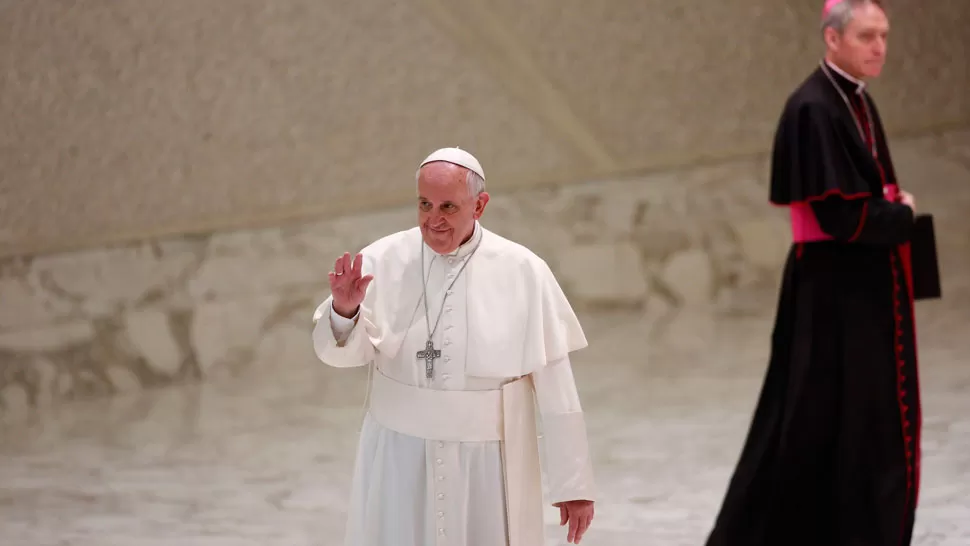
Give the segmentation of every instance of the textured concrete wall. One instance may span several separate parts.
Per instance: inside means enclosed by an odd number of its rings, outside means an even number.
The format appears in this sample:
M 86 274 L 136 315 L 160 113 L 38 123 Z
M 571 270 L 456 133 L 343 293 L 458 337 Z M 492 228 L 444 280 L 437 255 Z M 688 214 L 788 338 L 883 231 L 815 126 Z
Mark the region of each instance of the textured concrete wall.
M 260 225 L 330 213 L 350 213 L 408 202 L 414 165 L 432 148 L 458 144 L 474 151 L 488 167 L 493 189 L 602 179 L 709 158 L 726 158 L 765 149 L 784 95 L 814 66 L 819 54 L 818 1 L 736 0 L 629 0 L 602 2 L 563 0 L 448 2 L 441 0 L 326 2 L 315 0 L 137 0 L 30 1 L 0 0 L 0 253 L 8 255 L 140 239 L 151 236 Z M 964 0 L 896 0 L 890 65 L 875 90 L 893 133 L 970 120 L 968 62 L 970 4 Z
M 263 370 L 320 365 L 313 357 L 309 334 L 313 309 L 328 295 L 326 273 L 337 254 L 358 249 L 380 236 L 415 225 L 413 205 L 306 224 L 145 241 L 114 248 L 0 261 L 0 413 L 17 420 L 31 407 L 53 406 L 75 399 Z M 704 325 L 736 316 L 768 313 L 773 309 L 781 268 L 790 242 L 784 211 L 768 206 L 765 159 L 753 158 L 711 166 L 664 172 L 633 180 L 588 182 L 550 189 L 496 194 L 486 209 L 483 225 L 530 247 L 548 261 L 577 308 L 623 307 L 639 311 L 641 325 L 630 327 L 657 342 L 692 343 L 704 334 Z M 918 197 L 919 208 L 936 216 L 946 299 L 920 304 L 920 327 L 960 335 L 970 320 L 970 131 L 896 141 L 893 152 L 900 178 Z

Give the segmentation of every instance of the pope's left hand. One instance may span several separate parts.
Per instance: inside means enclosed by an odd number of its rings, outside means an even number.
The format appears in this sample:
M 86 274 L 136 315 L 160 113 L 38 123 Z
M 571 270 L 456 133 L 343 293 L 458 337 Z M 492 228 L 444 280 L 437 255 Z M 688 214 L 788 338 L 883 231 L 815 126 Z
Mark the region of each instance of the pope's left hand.
M 579 544 L 583 536 L 588 529 L 594 516 L 594 502 L 586 500 L 573 500 L 554 504 L 554 506 L 560 508 L 561 518 L 561 527 L 569 523 L 569 530 L 567 536 L 567 543 Z

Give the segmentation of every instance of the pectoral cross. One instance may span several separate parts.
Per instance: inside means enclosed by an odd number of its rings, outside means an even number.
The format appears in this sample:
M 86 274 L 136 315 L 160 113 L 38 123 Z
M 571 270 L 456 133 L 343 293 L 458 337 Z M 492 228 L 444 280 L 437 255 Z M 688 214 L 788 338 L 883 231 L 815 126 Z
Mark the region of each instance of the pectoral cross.
M 422 351 L 418 351 L 416 354 L 417 358 L 426 360 L 426 378 L 431 379 L 433 375 L 434 364 L 434 360 L 441 357 L 441 351 L 435 349 L 432 341 L 428 340 L 426 343 L 426 348 Z

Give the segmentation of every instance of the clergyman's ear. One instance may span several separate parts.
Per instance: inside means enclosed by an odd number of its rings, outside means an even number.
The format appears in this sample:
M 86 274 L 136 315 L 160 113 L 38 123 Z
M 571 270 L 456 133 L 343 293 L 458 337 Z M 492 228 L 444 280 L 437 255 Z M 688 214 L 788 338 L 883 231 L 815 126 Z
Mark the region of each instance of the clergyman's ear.
M 837 50 L 839 42 L 841 37 L 838 31 L 831 27 L 826 27 L 823 32 L 823 38 L 825 43 L 829 49 Z

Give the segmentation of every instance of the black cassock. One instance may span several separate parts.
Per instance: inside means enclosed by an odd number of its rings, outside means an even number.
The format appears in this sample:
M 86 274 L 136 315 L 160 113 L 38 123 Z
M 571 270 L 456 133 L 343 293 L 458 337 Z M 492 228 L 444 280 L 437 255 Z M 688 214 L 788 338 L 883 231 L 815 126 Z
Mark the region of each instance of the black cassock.
M 921 415 L 913 302 L 913 244 L 921 247 L 915 275 L 929 298 L 939 289 L 930 216 L 916 220 L 910 208 L 895 201 L 896 179 L 881 120 L 868 94 L 860 86 L 823 64 L 788 98 L 773 144 L 771 203 L 813 213 L 815 225 L 828 240 L 796 237 L 785 266 L 772 339 L 770 361 L 748 435 L 707 546 L 894 546 L 910 544 L 919 489 Z

